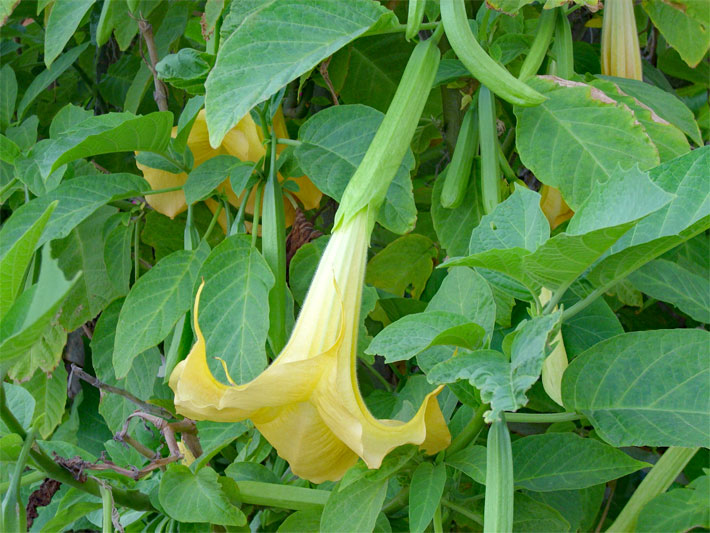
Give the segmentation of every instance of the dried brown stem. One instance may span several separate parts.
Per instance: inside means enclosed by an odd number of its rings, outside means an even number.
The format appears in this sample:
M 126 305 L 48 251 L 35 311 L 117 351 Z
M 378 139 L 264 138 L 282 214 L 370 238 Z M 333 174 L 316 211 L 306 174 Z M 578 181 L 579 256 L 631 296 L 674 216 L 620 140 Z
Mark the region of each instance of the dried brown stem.
M 168 111 L 167 87 L 159 78 L 155 67 L 159 61 L 151 24 L 146 20 L 141 17 L 138 21 L 138 25 L 142 36 L 145 41 L 150 61 L 145 61 L 153 76 L 155 89 L 154 94 L 154 98 L 160 111 Z
M 333 85 L 330 79 L 328 71 L 329 64 L 332 58 L 332 56 L 322 62 L 319 67 L 319 71 L 323 78 L 326 84 L 331 96 L 334 105 L 339 105 L 338 97 Z

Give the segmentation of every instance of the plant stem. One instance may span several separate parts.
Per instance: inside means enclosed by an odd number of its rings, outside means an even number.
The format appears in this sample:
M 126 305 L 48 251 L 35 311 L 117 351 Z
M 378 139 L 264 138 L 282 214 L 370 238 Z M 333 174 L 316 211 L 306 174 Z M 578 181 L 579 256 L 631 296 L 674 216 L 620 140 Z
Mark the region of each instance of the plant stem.
M 36 444 L 36 450 L 34 447 L 30 452 L 30 456 L 38 469 L 43 471 L 45 476 L 98 497 L 101 496 L 98 482 L 94 479 L 90 478 L 83 482 L 74 478 L 70 472 L 57 464 Z M 142 511 L 155 511 L 148 496 L 136 490 L 126 490 L 118 488 L 111 489 L 115 500 L 119 505 Z M 26 432 L 9 409 L 6 402 L 4 388 L 0 381 L 0 417 L 12 432 L 18 434 L 22 439 L 26 439 Z
M 276 138 L 276 143 L 278 144 L 287 145 L 298 146 L 302 144 L 302 141 L 293 139 L 280 138 Z
M 262 184 L 258 184 L 255 197 L 253 216 L 251 234 L 251 247 L 256 249 L 256 244 L 257 240 L 259 224 L 263 188 Z
M 24 486 L 33 484 L 46 478 L 46 475 L 42 472 L 38 471 L 34 471 L 22 476 L 20 482 L 20 486 Z M 10 481 L 7 481 L 0 483 L 0 493 L 5 493 L 10 485 Z
M 442 516 L 441 507 L 441 503 L 438 504 L 432 521 L 433 523 L 433 527 L 434 533 L 443 533 Z
M 99 483 L 102 501 L 102 533 L 112 533 L 112 518 L 113 502 L 110 488 L 104 483 Z
M 135 218 L 134 237 L 134 285 L 136 281 L 137 283 L 140 273 L 140 216 Z
M 478 513 L 476 513 L 464 507 L 454 503 L 449 500 L 442 497 L 441 504 L 458 513 L 472 520 L 480 525 L 483 525 L 483 517 Z
M 524 80 L 536 74 L 540 67 L 544 59 L 552 39 L 555 26 L 556 13 L 556 9 L 544 10 L 540 16 L 536 33 L 535 38 L 528 54 L 524 61 L 519 74 L 519 79 Z
M 484 425 L 483 418 L 484 413 L 491 408 L 488 404 L 481 404 L 476 410 L 472 418 L 446 450 L 446 456 L 449 456 L 467 447 L 469 443 L 477 437 Z
M 183 190 L 183 186 L 182 185 L 180 186 L 170 187 L 166 188 L 147 191 L 143 192 L 143 196 L 148 196 L 158 194 L 173 192 Z
M 366 36 L 387 34 L 405 32 L 407 28 L 407 24 L 400 24 L 389 27 L 381 29 L 366 33 Z M 422 23 L 419 27 L 419 31 L 426 30 L 436 30 L 440 24 L 439 22 L 430 22 L 426 23 Z
M 505 417 L 507 422 L 528 423 L 553 423 L 580 420 L 583 416 L 576 413 L 570 413 L 566 412 L 562 413 L 510 413 L 506 412 Z
M 673 446 L 668 448 L 637 488 L 606 533 L 634 531 L 638 517 L 642 509 L 650 500 L 666 491 L 699 449 L 698 447 L 688 448 Z
M 239 498 L 243 503 L 262 506 L 296 510 L 322 509 L 330 495 L 330 491 L 261 482 L 251 481 L 236 481 L 239 494 Z
M 405 486 L 393 498 L 382 507 L 381 511 L 385 514 L 393 513 L 400 510 L 405 507 L 408 503 L 409 499 L 410 488 L 409 486 Z
M 208 227 L 203 236 L 202 240 L 206 242 L 216 224 L 221 213 L 223 207 L 223 203 L 219 202 Z
M 568 320 L 591 304 L 599 297 L 616 284 L 617 280 L 602 286 L 594 290 L 587 296 L 583 299 L 579 301 L 569 308 L 563 311 L 562 318 L 562 322 Z

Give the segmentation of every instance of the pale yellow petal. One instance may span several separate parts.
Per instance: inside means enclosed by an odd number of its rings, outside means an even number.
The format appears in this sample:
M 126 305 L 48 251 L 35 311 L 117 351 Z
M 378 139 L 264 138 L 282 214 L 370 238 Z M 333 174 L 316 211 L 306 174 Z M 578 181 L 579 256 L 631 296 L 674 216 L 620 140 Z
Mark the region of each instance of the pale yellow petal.
M 568 359 L 563 341 L 561 332 L 558 332 L 553 341 L 554 346 L 553 350 L 546 358 L 543 364 L 542 373 L 542 381 L 544 389 L 550 398 L 563 407 L 561 392 L 561 383 L 563 375 L 568 365 Z
M 550 225 L 551 229 L 554 229 L 561 224 L 572 217 L 574 213 L 566 203 L 558 189 L 543 184 L 541 191 L 541 197 L 540 206 Z
M 182 190 L 146 196 L 146 202 L 158 212 L 171 218 L 173 218 L 187 209 L 184 192 Z M 175 174 L 146 166 L 136 161 L 137 166 L 153 190 L 168 188 L 184 185 L 187 179 L 187 174 L 183 173 Z

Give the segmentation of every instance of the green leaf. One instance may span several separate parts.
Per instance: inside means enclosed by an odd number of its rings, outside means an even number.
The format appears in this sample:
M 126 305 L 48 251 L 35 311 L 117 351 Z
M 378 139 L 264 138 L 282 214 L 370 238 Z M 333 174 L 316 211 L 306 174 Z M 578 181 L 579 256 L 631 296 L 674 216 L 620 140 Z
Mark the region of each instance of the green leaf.
M 647 532 L 683 532 L 698 528 L 710 529 L 710 509 L 707 504 L 710 499 L 710 477 L 706 475 L 695 480 L 685 488 L 677 488 L 657 496 L 644 506 L 639 515 L 637 525 L 637 530 Z
M 16 380 L 23 381 L 32 377 L 36 370 L 40 369 L 46 373 L 51 373 L 60 362 L 67 342 L 67 331 L 59 324 L 52 323 L 40 333 L 34 343 L 29 349 L 25 357 L 19 358 L 8 371 L 8 376 Z
M 12 120 L 15 108 L 18 86 L 15 74 L 12 68 L 9 64 L 5 64 L 0 70 L 0 130 L 4 131 L 8 126 Z
M 321 257 L 329 240 L 329 236 L 322 236 L 300 247 L 291 259 L 289 266 L 289 285 L 295 301 L 300 305 L 302 305 Z
M 460 379 L 466 379 L 481 391 L 481 401 L 491 404 L 491 411 L 485 415 L 488 421 L 498 420 L 502 411 L 515 411 L 527 404 L 526 392 L 539 378 L 543 362 L 547 354 L 547 339 L 559 320 L 561 311 L 550 314 L 523 321 L 518 327 L 510 349 L 511 353 L 510 361 L 503 353 L 493 350 L 479 350 L 457 356 L 436 365 L 427 373 L 427 379 L 432 383 L 452 383 Z
M 549 99 L 536 107 L 515 107 L 518 122 L 516 128 L 516 143 L 522 163 L 531 170 L 540 181 L 559 189 L 569 206 L 576 211 L 598 183 L 605 182 L 611 178 L 618 164 L 628 166 L 635 161 L 643 171 L 659 164 L 658 151 L 631 110 L 588 85 L 554 78 L 542 79 L 531 80 L 531 86 L 545 94 Z
M 103 257 L 107 274 L 117 293 L 123 295 L 127 294 L 129 290 L 130 276 L 132 269 L 132 242 L 134 231 L 134 227 L 121 220 L 107 234 L 104 227 L 105 246 L 103 250 Z
M 444 464 L 433 465 L 429 462 L 423 462 L 417 467 L 412 476 L 409 499 L 409 524 L 411 532 L 424 532 L 427 526 L 431 521 L 438 506 L 446 484 L 446 469 Z
M 191 94 L 204 94 L 204 84 L 211 69 L 214 63 L 214 57 L 210 54 L 190 48 L 182 48 L 176 53 L 167 55 L 157 63 L 156 70 L 160 79 L 170 84 L 179 89 L 182 89 Z
M 136 356 L 147 349 L 156 345 L 166 338 L 179 318 L 189 310 L 192 304 L 192 292 L 198 273 L 207 253 L 207 247 L 202 244 L 197 250 L 191 251 L 184 250 L 175 252 L 159 262 L 138 280 L 129 293 L 122 308 L 116 329 L 115 346 L 113 361 L 116 377 L 120 379 L 127 375 Z
M 320 525 L 320 531 L 338 531 L 342 529 L 343 524 L 347 524 L 348 530 L 368 533 L 374 530 L 376 521 L 385 499 L 387 491 L 387 479 L 374 481 L 365 477 L 339 490 L 333 490 L 324 507 Z
M 524 494 L 520 493 L 516 493 L 514 499 L 514 508 L 513 531 L 517 531 L 529 533 L 546 533 L 554 531 L 569 531 L 570 525 L 558 511 L 546 504 L 539 502 Z
M 228 526 L 243 526 L 246 522 L 246 518 L 239 508 L 235 507 L 229 500 L 218 480 L 218 475 L 212 468 L 206 467 L 193 474 L 187 466 L 174 464 L 169 466 L 160 483 L 159 494 L 160 503 L 170 517 L 180 522 L 195 523 L 210 523 Z
M 654 25 L 669 44 L 676 49 L 685 62 L 691 67 L 695 67 L 703 58 L 710 47 L 710 22 L 707 18 L 706 6 L 701 8 L 705 13 L 699 17 L 692 16 L 692 12 L 688 14 L 682 4 L 677 7 L 659 0 L 644 0 L 642 4 L 644 9 L 650 18 Z
M 52 65 L 33 79 L 29 86 L 25 91 L 21 100 L 17 108 L 17 115 L 18 121 L 22 119 L 26 111 L 32 102 L 51 84 L 75 62 L 89 45 L 89 41 L 69 50 L 54 61 Z
M 35 401 L 35 407 L 32 425 L 37 428 L 42 438 L 48 438 L 61 421 L 64 412 L 67 395 L 67 372 L 63 365 L 58 365 L 50 376 L 41 371 L 35 372 L 34 376 L 24 386 L 33 397 Z
M 7 407 L 24 429 L 28 430 L 32 421 L 35 408 L 35 401 L 31 394 L 23 387 L 10 383 L 2 383 L 6 396 Z M 2 420 L 0 420 L 0 434 L 8 434 L 12 433 Z
M 387 363 L 409 359 L 431 346 L 440 345 L 452 345 L 464 347 L 470 350 L 478 348 L 481 344 L 486 334 L 485 330 L 462 315 L 441 311 L 427 311 L 423 313 L 410 314 L 389 325 L 380 332 L 365 351 L 369 354 L 384 356 Z
M 437 257 L 438 253 L 435 243 L 425 236 L 417 234 L 409 234 L 398 238 L 388 245 L 368 262 L 365 280 L 368 284 L 387 291 L 398 296 L 403 296 L 408 290 L 414 298 L 419 298 L 433 269 L 433 259 Z
M 0 322 L 0 367 L 7 368 L 7 364 L 13 360 L 26 354 L 37 342 L 41 342 L 41 334 L 57 320 L 55 316 L 66 296 L 77 280 L 77 276 L 71 280 L 66 280 L 56 261 L 50 257 L 48 249 L 45 248 L 38 282 L 29 289 L 22 292 L 4 316 Z
M 601 484 L 584 489 L 544 492 L 535 492 L 525 491 L 526 495 L 535 500 L 551 507 L 559 512 L 569 523 L 571 532 L 582 531 L 590 531 L 596 526 L 598 513 L 605 495 L 606 484 Z
M 661 118 L 674 125 L 682 131 L 698 146 L 702 146 L 703 142 L 698 125 L 692 112 L 680 99 L 673 94 L 648 83 L 637 80 L 607 76 L 598 77 L 611 81 L 622 91 L 650 108 Z
M 562 393 L 565 406 L 586 415 L 603 439 L 614 446 L 705 446 L 710 438 L 710 411 L 706 400 L 710 394 L 710 370 L 707 347 L 710 340 L 710 332 L 690 329 L 645 331 L 622 334 L 595 345 L 572 362 L 563 376 Z
M 311 510 L 297 511 L 289 515 L 282 523 L 277 530 L 278 533 L 302 533 L 308 531 L 319 531 L 322 511 L 320 510 Z
M 471 445 L 453 454 L 446 456 L 445 463 L 462 472 L 481 485 L 485 485 L 487 465 L 487 452 L 486 447 L 478 445 Z
M 38 162 L 42 176 L 45 177 L 62 165 L 74 160 L 107 153 L 134 151 L 163 152 L 168 146 L 173 119 L 172 112 L 157 112 L 139 116 L 124 112 L 90 117 L 55 139 L 41 141 L 30 151 L 30 156 Z
M 0 319 L 4 316 L 14 301 L 18 294 L 30 261 L 33 256 L 36 245 L 44 229 L 49 218 L 58 204 L 54 202 L 47 206 L 45 210 L 0 259 Z
M 224 473 L 236 482 L 243 481 L 253 481 L 265 483 L 280 484 L 281 482 L 274 472 L 262 464 L 250 462 L 233 462 L 226 468 Z M 321 510 L 318 510 L 318 521 L 320 518 L 320 514 Z
M 206 85 L 206 110 L 211 146 L 219 146 L 225 134 L 256 104 L 268 98 L 289 82 L 308 72 L 320 62 L 351 41 L 364 33 L 388 11 L 383 7 L 365 0 L 354 0 L 345 4 L 334 3 L 329 0 L 270 0 L 257 5 L 233 6 L 229 17 L 239 22 L 228 37 L 221 42 L 215 66 L 208 77 Z
M 44 62 L 49 69 L 57 57 L 62 51 L 77 29 L 86 12 L 92 7 L 96 0 L 54 0 L 47 22 L 45 30 Z
M 252 247 L 249 237 L 236 235 L 226 239 L 216 247 L 205 261 L 199 275 L 205 282 L 200 301 L 199 323 L 206 340 L 207 353 L 216 355 L 224 359 L 231 377 L 236 383 L 244 383 L 256 377 L 267 365 L 265 342 L 268 334 L 269 318 L 268 292 L 274 284 L 274 277 L 268 265 L 256 248 Z M 213 359 L 207 362 L 215 375 L 222 375 L 223 371 L 220 362 Z
M 710 193 L 706 185 L 708 164 L 710 164 L 710 147 L 702 147 L 653 169 L 649 174 L 652 181 L 661 188 L 675 197 L 670 203 L 641 221 L 611 247 L 611 254 L 596 264 L 587 276 L 588 280 L 597 285 L 609 284 L 616 280 L 622 279 L 641 266 L 710 226 Z
M 240 423 L 227 423 L 207 421 L 198 421 L 196 424 L 199 439 L 203 453 L 198 457 L 194 463 L 196 469 L 202 468 L 217 454 L 249 429 L 246 424 Z
M 633 459 L 622 451 L 590 438 L 582 438 L 573 433 L 547 433 L 525 437 L 515 441 L 512 446 L 516 485 L 532 491 L 546 491 L 581 489 L 616 479 L 649 466 L 649 464 Z
M 467 191 L 461 204 L 453 209 L 444 208 L 441 204 L 441 193 L 446 175 L 444 171 L 437 179 L 433 188 L 431 204 L 431 213 L 433 225 L 441 245 L 451 257 L 467 255 L 472 232 L 479 224 L 485 214 L 480 199 L 480 186 L 477 180 L 470 179 Z
M 485 279 L 476 271 L 466 267 L 450 269 L 441 285 L 427 306 L 427 312 L 434 311 L 444 311 L 461 315 L 483 328 L 487 336 L 492 336 L 495 323 L 496 308 L 491 289 Z
M 234 183 L 242 183 L 242 187 L 233 189 L 237 195 L 244 189 L 247 181 L 251 175 L 254 163 L 242 162 L 236 157 L 229 155 L 217 155 L 201 164 L 190 172 L 184 186 L 185 197 L 187 204 L 192 204 L 208 197 L 216 187 L 228 178 Z
M 56 513 L 43 527 L 42 531 L 63 531 L 70 527 L 73 523 L 92 512 L 102 509 L 102 502 L 81 501 L 60 508 Z
M 145 190 L 150 190 L 150 186 L 141 177 L 131 174 L 108 174 L 110 175 L 83 176 L 67 181 L 49 193 L 33 200 L 16 210 L 5 223 L 0 231 L 0 257 L 4 257 L 8 251 L 35 222 L 55 200 L 59 202 L 52 214 L 44 232 L 37 242 L 36 248 L 53 239 L 66 237 L 71 230 L 102 206 L 114 200 L 142 194 Z
M 643 266 L 629 277 L 632 284 L 638 289 L 650 296 L 659 300 L 671 303 L 699 322 L 710 323 L 710 271 L 703 276 L 698 275 L 671 261 L 663 259 L 656 259 Z
M 115 298 L 122 295 L 116 289 L 108 273 L 104 259 L 104 250 L 103 227 L 107 219 L 115 212 L 115 208 L 103 206 L 75 228 L 68 237 L 51 242 L 52 256 L 57 260 L 66 277 L 71 278 L 78 275 L 78 280 L 65 299 L 59 321 L 67 331 L 72 331 L 95 317 Z
M 328 108 L 318 113 L 305 122 L 299 130 L 299 140 L 303 143 L 297 146 L 294 153 L 302 169 L 319 189 L 339 202 L 345 188 L 364 156 L 384 116 L 380 111 L 361 105 L 342 105 Z M 414 165 L 413 153 L 409 149 L 387 191 L 385 201 L 379 212 L 377 221 L 391 231 L 401 234 L 409 232 L 414 228 L 417 212 L 412 192 L 412 186 L 409 174 Z

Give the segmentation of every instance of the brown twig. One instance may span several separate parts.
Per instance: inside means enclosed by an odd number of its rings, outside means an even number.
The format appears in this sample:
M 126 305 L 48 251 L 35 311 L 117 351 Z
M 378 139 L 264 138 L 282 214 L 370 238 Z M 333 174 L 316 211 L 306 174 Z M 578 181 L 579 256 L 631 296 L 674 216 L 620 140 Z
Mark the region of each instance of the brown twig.
M 125 390 L 105 383 L 87 373 L 82 369 L 74 364 L 72 364 L 69 380 L 75 375 L 88 383 L 99 389 L 119 395 L 125 398 L 138 406 L 142 409 L 146 411 L 165 418 L 173 418 L 172 414 L 164 408 L 150 404 L 141 400 Z
M 330 79 L 328 71 L 329 64 L 332 58 L 332 56 L 322 62 L 319 67 L 319 71 L 325 82 L 330 93 L 334 105 L 339 105 L 338 97 L 331 80 Z
M 599 522 L 595 529 L 595 533 L 600 533 L 601 530 L 605 521 L 610 508 L 610 505 L 614 495 L 616 484 L 616 480 L 612 480 L 608 485 L 610 491 L 608 499 Z
M 155 91 L 154 92 L 154 98 L 160 111 L 168 111 L 167 87 L 159 78 L 155 67 L 159 61 L 151 24 L 141 16 L 138 22 L 139 29 L 142 36 L 145 41 L 149 56 L 150 61 L 146 61 L 142 49 L 141 45 L 140 52 L 143 59 L 153 75 Z

